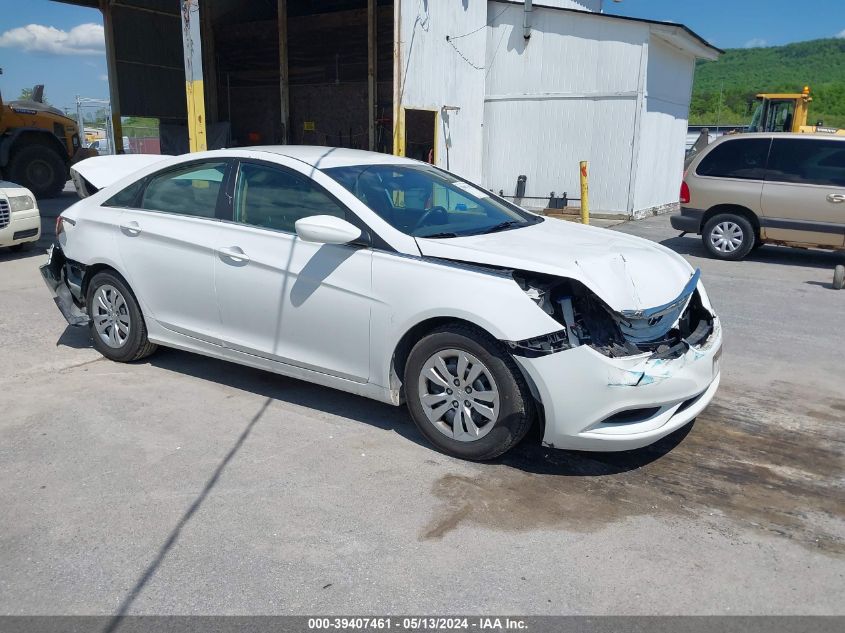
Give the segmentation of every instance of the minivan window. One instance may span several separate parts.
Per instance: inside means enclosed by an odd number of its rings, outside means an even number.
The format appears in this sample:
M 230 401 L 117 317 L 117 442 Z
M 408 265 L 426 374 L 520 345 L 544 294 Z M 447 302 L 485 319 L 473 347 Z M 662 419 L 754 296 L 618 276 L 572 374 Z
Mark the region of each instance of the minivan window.
M 269 166 L 243 162 L 240 166 L 235 192 L 235 220 L 245 224 L 287 232 L 295 233 L 295 222 L 299 219 L 316 215 L 330 215 L 346 219 L 346 210 L 336 201 L 311 181 L 290 171 Z
M 704 176 L 759 180 L 763 179 L 771 139 L 765 138 L 749 138 L 731 140 L 720 143 L 702 159 L 696 170 L 697 175 Z
M 227 162 L 194 163 L 188 166 L 164 172 L 151 178 L 143 194 L 140 208 L 199 217 L 214 218 L 216 214 L 218 195 L 226 174 Z
M 775 139 L 773 143 L 766 176 L 767 181 L 808 184 L 845 187 L 845 142 L 833 140 L 824 140 L 793 138 L 789 139 Z

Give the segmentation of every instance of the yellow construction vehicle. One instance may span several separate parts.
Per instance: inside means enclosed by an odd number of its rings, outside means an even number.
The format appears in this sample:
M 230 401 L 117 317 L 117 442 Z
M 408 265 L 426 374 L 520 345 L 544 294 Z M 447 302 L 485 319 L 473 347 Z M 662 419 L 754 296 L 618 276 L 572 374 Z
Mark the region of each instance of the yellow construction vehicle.
M 839 129 L 825 126 L 820 122 L 815 125 L 807 125 L 809 110 L 809 105 L 812 101 L 809 86 L 804 86 L 802 93 L 764 93 L 756 95 L 757 104 L 748 131 L 755 132 L 828 133 L 826 134 L 845 135 L 845 129 Z
M 0 95 L 0 178 L 9 180 L 28 188 L 38 197 L 54 197 L 60 192 L 69 178 L 69 168 L 72 163 L 97 153 L 81 147 L 77 123 L 57 109 L 43 102 L 43 85 L 37 85 L 33 90 L 32 98 L 4 103 Z

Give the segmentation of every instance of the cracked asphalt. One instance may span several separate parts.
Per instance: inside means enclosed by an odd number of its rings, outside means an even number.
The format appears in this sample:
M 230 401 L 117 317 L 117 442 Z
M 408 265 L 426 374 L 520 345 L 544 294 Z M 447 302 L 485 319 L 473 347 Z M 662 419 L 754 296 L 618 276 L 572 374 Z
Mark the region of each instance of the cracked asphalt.
M 722 387 L 710 408 L 693 424 L 646 450 L 620 454 L 587 454 L 541 449 L 536 434 L 496 464 L 469 464 L 439 454 L 426 445 L 403 410 L 272 374 L 167 349 L 144 361 L 123 366 L 99 358 L 85 331 L 67 328 L 38 275 L 43 249 L 19 255 L 0 250 L 0 577 L 0 614 L 398 614 L 402 613 L 627 614 L 845 614 L 845 398 L 842 342 L 845 292 L 830 289 L 833 268 L 843 255 L 766 246 L 739 264 L 707 260 L 697 238 L 678 238 L 664 216 L 611 227 L 661 242 L 698 265 L 725 330 Z M 70 191 L 43 204 L 44 248 L 51 241 L 54 216 L 75 199 Z

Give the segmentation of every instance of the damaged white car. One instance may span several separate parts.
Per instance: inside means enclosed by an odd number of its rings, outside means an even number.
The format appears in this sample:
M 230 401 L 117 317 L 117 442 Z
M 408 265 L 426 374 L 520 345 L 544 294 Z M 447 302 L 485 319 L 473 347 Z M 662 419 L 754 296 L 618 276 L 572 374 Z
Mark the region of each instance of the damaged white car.
M 70 324 L 90 327 L 95 347 L 107 358 L 123 362 L 141 359 L 162 344 L 306 380 L 408 408 L 421 433 L 445 453 L 478 461 L 493 458 L 517 444 L 533 423 L 541 424 L 544 445 L 606 452 L 646 446 L 693 420 L 713 398 L 720 378 L 721 329 L 696 271 L 669 249 L 635 237 L 533 215 L 464 180 L 425 163 L 376 153 L 319 147 L 283 146 L 206 152 L 178 157 L 99 157 L 75 165 L 73 178 L 84 199 L 62 213 L 57 223 L 57 242 L 41 272 Z

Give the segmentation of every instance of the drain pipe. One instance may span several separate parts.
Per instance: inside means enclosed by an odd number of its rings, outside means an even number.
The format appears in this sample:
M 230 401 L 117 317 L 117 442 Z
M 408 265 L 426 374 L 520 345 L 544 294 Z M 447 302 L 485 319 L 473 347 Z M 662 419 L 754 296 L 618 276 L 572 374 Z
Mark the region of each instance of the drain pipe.
M 531 36 L 532 17 L 533 5 L 532 0 L 524 0 L 524 15 L 523 32 L 523 36 L 525 40 L 529 40 Z

